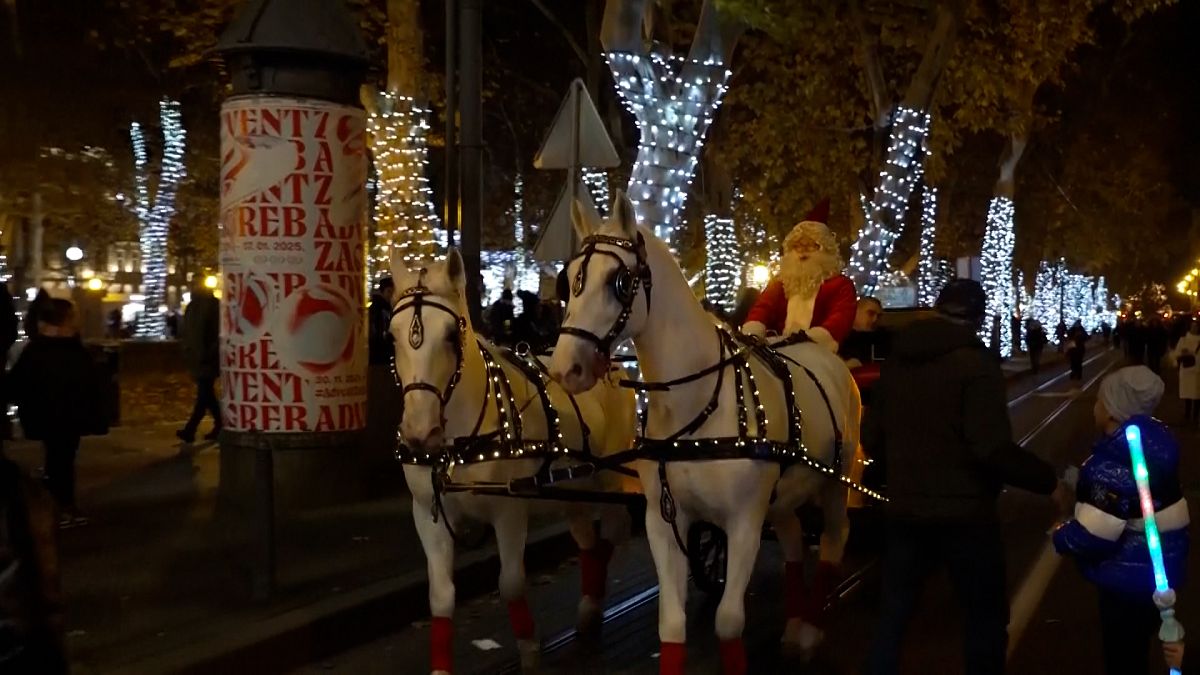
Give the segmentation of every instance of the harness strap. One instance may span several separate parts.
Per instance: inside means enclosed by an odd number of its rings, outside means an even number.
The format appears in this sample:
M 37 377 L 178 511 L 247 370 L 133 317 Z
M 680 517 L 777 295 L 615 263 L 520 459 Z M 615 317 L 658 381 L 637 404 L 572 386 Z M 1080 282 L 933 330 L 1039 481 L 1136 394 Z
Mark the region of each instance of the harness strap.
M 686 557 L 688 556 L 687 548 L 677 526 L 677 506 L 670 489 L 666 469 L 666 460 L 660 460 L 658 464 L 658 470 L 660 481 L 660 514 L 664 521 L 670 525 L 677 544 Z

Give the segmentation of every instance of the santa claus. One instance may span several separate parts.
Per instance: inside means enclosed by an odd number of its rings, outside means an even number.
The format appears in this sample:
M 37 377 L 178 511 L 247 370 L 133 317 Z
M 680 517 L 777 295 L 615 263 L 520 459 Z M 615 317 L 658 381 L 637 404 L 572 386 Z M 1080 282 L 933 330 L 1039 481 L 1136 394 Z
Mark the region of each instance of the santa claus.
M 856 314 L 856 292 L 853 282 L 841 273 L 842 265 L 835 238 L 823 221 L 827 218 L 828 208 L 826 200 L 804 221 L 797 224 L 785 239 L 779 275 L 769 283 L 747 316 L 742 332 L 762 337 L 771 332 L 786 336 L 803 330 L 811 339 L 836 353 L 841 342 L 850 333 Z

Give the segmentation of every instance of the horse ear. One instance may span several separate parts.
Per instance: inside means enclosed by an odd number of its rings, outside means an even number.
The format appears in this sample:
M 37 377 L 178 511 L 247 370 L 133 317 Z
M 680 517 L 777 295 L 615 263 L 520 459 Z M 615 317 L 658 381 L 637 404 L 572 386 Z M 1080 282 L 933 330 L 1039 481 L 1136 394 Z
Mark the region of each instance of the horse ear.
M 408 280 L 408 269 L 398 248 L 392 247 L 390 254 L 390 269 L 393 280 L 397 288 L 405 288 L 408 286 L 402 286 L 400 282 Z
M 573 198 L 572 202 L 571 213 L 572 223 L 579 239 L 582 240 L 587 238 L 593 234 L 594 230 L 594 226 L 589 216 L 589 212 L 595 209 L 588 209 L 586 205 L 578 198 Z
M 637 220 L 633 205 L 631 201 L 623 190 L 617 189 L 612 209 L 613 218 L 616 225 L 625 236 L 630 239 L 635 239 L 637 232 Z
M 453 288 L 460 291 L 465 290 L 466 286 L 466 278 L 465 265 L 458 247 L 453 247 L 449 250 L 445 264 L 445 271 L 448 279 Z

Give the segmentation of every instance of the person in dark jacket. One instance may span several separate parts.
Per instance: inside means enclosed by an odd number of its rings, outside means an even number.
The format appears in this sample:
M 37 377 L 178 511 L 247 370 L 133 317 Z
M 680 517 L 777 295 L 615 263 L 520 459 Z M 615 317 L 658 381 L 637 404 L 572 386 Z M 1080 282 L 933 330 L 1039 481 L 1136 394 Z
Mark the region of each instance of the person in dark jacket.
M 1163 360 L 1168 351 L 1169 344 L 1169 332 L 1163 320 L 1155 315 L 1150 318 L 1145 329 L 1146 365 L 1157 374 L 1161 374 Z
M 1074 557 L 1084 577 L 1098 588 L 1103 655 L 1108 675 L 1147 675 L 1151 645 L 1161 620 L 1153 599 L 1156 577 L 1148 555 L 1146 535 L 1141 528 L 1142 511 L 1124 430 L 1134 424 L 1140 429 L 1166 573 L 1170 587 L 1178 592 L 1185 582 L 1189 544 L 1188 529 L 1188 507 L 1179 482 L 1179 446 L 1166 425 L 1151 417 L 1166 388 L 1161 378 L 1141 365 L 1123 368 L 1104 379 L 1095 408 L 1096 425 L 1104 433 L 1081 468 L 1074 517 L 1060 525 L 1052 536 L 1058 553 Z
M 988 675 L 1004 672 L 1007 642 L 1008 602 L 1005 585 L 1004 552 L 996 510 L 996 498 L 1005 483 L 1069 501 L 1069 489 L 1059 484 L 1052 467 L 1014 443 L 1007 411 L 1005 381 L 997 359 L 976 336 L 985 315 L 985 295 L 978 282 L 956 279 L 944 287 L 936 303 L 938 316 L 913 323 L 895 337 L 863 422 L 862 443 L 867 455 L 886 458 L 888 498 L 881 609 L 866 671 L 873 675 L 898 673 L 903 637 L 926 576 L 938 565 L 945 564 L 964 613 L 966 673 Z
M 203 438 L 212 442 L 219 437 L 222 425 L 220 406 L 215 391 L 215 383 L 220 371 L 219 354 L 220 304 L 209 289 L 203 286 L 198 277 L 192 291 L 191 300 L 184 315 L 180 338 L 184 357 L 189 373 L 196 386 L 196 393 L 192 413 L 184 428 L 176 432 L 176 436 L 186 445 L 195 442 L 195 434 L 206 412 L 212 416 L 215 427 Z
M 1025 334 L 1026 346 L 1030 361 L 1032 373 L 1036 375 L 1040 372 L 1040 365 L 1045 346 L 1048 341 L 1048 337 L 1044 328 L 1040 322 L 1031 318 L 1026 321 Z
M 393 347 L 389 334 L 395 290 L 394 280 L 390 277 L 385 277 L 378 282 L 375 294 L 372 296 L 368 311 L 369 321 L 369 337 L 368 341 L 369 363 L 377 365 L 389 364 L 394 355 Z
M 75 462 L 82 436 L 108 433 L 98 372 L 78 335 L 73 304 L 66 300 L 54 299 L 42 306 L 36 336 L 22 352 L 11 372 L 11 389 L 18 406 L 21 425 L 26 439 L 43 441 L 45 453 L 45 481 L 61 512 L 60 527 L 86 524 L 88 520 L 79 513 L 75 497 Z
M 6 283 L 0 281 L 0 402 L 9 400 L 7 389 L 7 374 L 8 354 L 18 338 L 18 321 L 14 302 Z M 6 411 L 0 411 L 0 441 L 11 439 L 10 423 Z
M 1076 321 L 1069 330 L 1066 340 L 1066 349 L 1070 367 L 1070 380 L 1081 381 L 1083 376 L 1083 365 L 1087 341 L 1089 337 L 1087 332 L 1080 321 Z
M 26 337 L 31 340 L 38 334 L 38 324 L 41 310 L 50 303 L 51 299 L 47 291 L 43 288 L 39 288 L 34 298 L 30 303 L 24 318 L 23 325 Z
M 64 640 L 64 625 L 53 506 L 41 487 L 26 477 L 15 463 L 0 455 L 0 673 L 7 675 L 60 675 L 68 672 Z

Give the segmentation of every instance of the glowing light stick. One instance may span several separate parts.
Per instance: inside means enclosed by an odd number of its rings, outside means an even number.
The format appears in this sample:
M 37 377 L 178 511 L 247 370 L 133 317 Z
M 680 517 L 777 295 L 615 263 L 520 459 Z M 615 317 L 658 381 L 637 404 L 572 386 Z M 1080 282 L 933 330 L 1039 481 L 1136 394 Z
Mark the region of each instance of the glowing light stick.
M 1160 640 L 1164 642 L 1177 642 L 1183 639 L 1184 633 L 1182 625 L 1175 619 L 1173 606 L 1175 602 L 1175 592 L 1169 587 L 1162 553 L 1160 537 L 1155 517 L 1155 511 L 1149 485 L 1149 476 L 1143 450 L 1140 429 L 1137 425 L 1126 426 L 1125 435 L 1130 452 L 1133 472 L 1138 491 L 1144 523 L 1144 530 L 1154 571 L 1156 588 L 1153 598 L 1162 619 L 1159 634 Z M 1172 668 L 1169 675 L 1181 675 L 1181 671 Z

